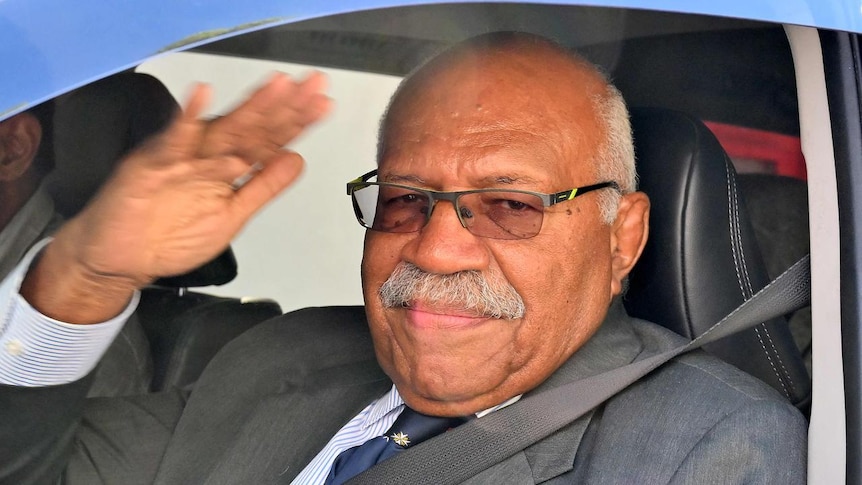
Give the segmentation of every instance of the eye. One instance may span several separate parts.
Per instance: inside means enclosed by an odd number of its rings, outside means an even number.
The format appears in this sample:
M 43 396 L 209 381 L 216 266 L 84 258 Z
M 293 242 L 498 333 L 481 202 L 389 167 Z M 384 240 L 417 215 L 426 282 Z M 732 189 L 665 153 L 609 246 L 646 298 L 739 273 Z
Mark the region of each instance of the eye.
M 388 216 L 395 216 L 405 218 L 412 217 L 412 214 L 420 214 L 427 216 L 430 209 L 427 197 L 420 193 L 400 189 L 391 191 L 385 194 L 381 193 L 382 208 L 387 212 Z
M 385 200 L 385 204 L 388 205 L 400 204 L 405 205 L 414 204 L 421 201 L 423 197 L 416 193 L 406 193 L 399 195 L 390 197 Z
M 515 195 L 511 194 L 498 194 L 498 196 L 488 201 L 488 206 L 496 209 L 505 211 L 509 213 L 523 213 L 533 211 L 542 211 L 541 200 L 531 200 L 534 198 L 527 196 L 522 197 L 520 194 Z
M 514 211 L 522 211 L 530 209 L 534 209 L 529 205 L 521 201 L 506 199 L 501 199 L 499 202 L 500 205 L 505 208 Z

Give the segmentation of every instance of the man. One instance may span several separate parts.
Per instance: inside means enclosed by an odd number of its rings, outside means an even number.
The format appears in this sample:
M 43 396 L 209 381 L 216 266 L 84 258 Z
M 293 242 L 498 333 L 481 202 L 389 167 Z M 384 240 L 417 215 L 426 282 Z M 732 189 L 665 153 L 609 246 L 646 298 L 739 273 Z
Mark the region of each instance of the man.
M 62 224 L 62 218 L 55 211 L 54 201 L 44 188 L 44 181 L 54 167 L 54 146 L 52 132 L 55 107 L 53 102 L 48 102 L 0 122 L 0 279 L 5 278 L 18 263 L 30 247 L 51 234 Z M 110 396 L 136 394 L 148 391 L 152 373 L 152 362 L 148 342 L 138 322 L 129 322 L 101 361 L 97 376 L 89 391 L 89 396 Z
M 68 481 L 191 483 L 340 483 L 361 470 L 350 457 L 386 440 L 378 437 L 392 427 L 391 441 L 410 447 L 409 436 L 396 430 L 402 416 L 481 418 L 530 394 L 613 369 L 679 342 L 669 331 L 626 317 L 617 298 L 646 241 L 649 200 L 635 190 L 632 145 L 623 102 L 597 69 L 542 39 L 520 34 L 498 34 L 475 38 L 437 57 L 407 79 L 396 94 L 381 127 L 377 181 L 352 183 L 358 219 L 367 227 L 362 273 L 367 322 L 354 309 L 310 310 L 263 324 L 226 347 L 202 376 L 188 402 L 178 395 L 160 395 L 134 402 L 100 402 L 83 411 L 85 425 L 75 428 L 86 379 L 50 388 L 39 387 L 78 379 L 89 370 L 83 356 L 63 357 L 76 371 L 58 380 L 42 379 L 37 366 L 0 354 L 3 383 L 34 386 L 4 388 L 0 399 L 20 404 L 36 393 L 47 410 L 67 410 L 19 419 L 0 427 L 0 443 L 15 442 L 16 478 L 64 475 Z M 218 253 L 253 212 L 294 179 L 302 163 L 297 155 L 279 148 L 324 114 L 328 105 L 319 75 L 297 84 L 278 75 L 242 106 L 207 129 L 197 118 L 207 94 L 198 88 L 184 113 L 164 136 L 128 158 L 96 201 L 64 227 L 30 267 L 16 270 L 21 295 L 34 309 L 13 303 L 1 311 L 48 333 L 43 315 L 108 334 L 133 306 L 135 290 L 155 277 L 183 271 Z M 793 408 L 761 383 L 700 353 L 679 358 L 558 432 L 477 475 L 467 483 L 793 483 L 805 480 L 805 423 Z M 201 145 L 206 129 L 236 134 L 221 146 Z M 78 441 L 69 460 L 58 458 L 73 435 Z M 265 168 L 238 188 L 253 163 Z M 80 331 L 68 338 L 95 347 Z M 554 205 L 534 193 L 553 194 Z
M 42 180 L 53 168 L 52 146 L 49 137 L 43 137 L 43 124 L 49 126 L 53 109 L 52 104 L 48 103 L 0 122 L 0 278 L 5 278 L 34 243 L 60 225 L 60 219 L 54 212 L 53 202 L 40 186 Z

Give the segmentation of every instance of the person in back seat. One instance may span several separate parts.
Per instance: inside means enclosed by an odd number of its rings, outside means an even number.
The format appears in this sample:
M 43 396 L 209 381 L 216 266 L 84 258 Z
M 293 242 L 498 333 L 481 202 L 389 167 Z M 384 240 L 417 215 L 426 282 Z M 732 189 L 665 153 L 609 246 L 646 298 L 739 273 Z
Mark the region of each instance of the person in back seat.
M 205 483 L 259 483 L 340 484 L 375 463 L 424 439 L 411 425 L 419 420 L 438 432 L 517 403 L 520 398 L 610 370 L 678 345 L 680 338 L 657 325 L 627 317 L 619 299 L 625 279 L 641 253 L 647 237 L 649 199 L 636 190 L 631 132 L 623 99 L 595 67 L 540 37 L 502 32 L 463 42 L 425 64 L 400 85 L 381 124 L 377 169 L 348 185 L 359 222 L 367 228 L 362 268 L 365 313 L 349 309 L 311 310 L 265 323 L 227 347 L 209 366 L 188 400 L 170 393 L 136 401 L 82 402 L 90 359 L 134 308 L 138 289 L 156 277 L 191 269 L 220 251 L 257 209 L 294 181 L 302 166 L 300 156 L 280 148 L 325 114 L 328 107 L 320 75 L 298 83 L 278 74 L 235 111 L 209 125 L 197 119 L 208 96 L 201 87 L 192 96 L 183 115 L 162 135 L 128 157 L 102 194 L 42 249 L 32 268 L 26 260 L 0 288 L 0 317 L 14 320 L 0 338 L 0 345 L 14 341 L 27 352 L 59 333 L 53 317 L 73 331 L 36 360 L 0 352 L 0 399 L 18 404 L 0 427 L 8 479 L 49 481 L 62 474 L 66 483 Z M 563 429 L 476 475 L 466 483 L 804 483 L 806 423 L 797 410 L 763 383 L 700 352 L 677 358 Z M 89 351 L 63 352 L 68 346 Z
M 63 222 L 62 216 L 55 212 L 54 202 L 42 183 L 55 167 L 53 135 L 55 102 L 47 102 L 0 122 L 0 278 L 5 278 L 32 246 L 42 239 L 51 236 Z M 148 343 L 141 327 L 134 321 L 126 325 L 103 357 L 89 392 L 89 397 L 130 395 L 148 392 L 152 374 L 152 362 Z
M 41 187 L 41 181 L 53 168 L 53 150 L 48 133 L 50 129 L 53 110 L 53 103 L 47 103 L 0 122 L 0 278 L 5 278 L 34 243 L 51 233 L 60 225 L 62 219 L 55 213 L 53 202 Z

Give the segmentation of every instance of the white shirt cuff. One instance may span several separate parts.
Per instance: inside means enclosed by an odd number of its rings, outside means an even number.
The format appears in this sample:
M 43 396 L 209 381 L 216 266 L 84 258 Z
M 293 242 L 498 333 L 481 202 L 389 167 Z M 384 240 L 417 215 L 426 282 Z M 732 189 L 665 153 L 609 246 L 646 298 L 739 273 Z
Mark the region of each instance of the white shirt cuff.
M 113 319 L 100 323 L 88 325 L 76 325 L 55 320 L 39 313 L 19 293 L 21 284 L 33 260 L 51 240 L 47 238 L 34 246 L 10 274 L 0 284 L 0 384 L 33 387 L 37 387 L 66 384 L 81 379 L 93 369 L 136 308 L 141 295 L 136 291 L 124 311 Z

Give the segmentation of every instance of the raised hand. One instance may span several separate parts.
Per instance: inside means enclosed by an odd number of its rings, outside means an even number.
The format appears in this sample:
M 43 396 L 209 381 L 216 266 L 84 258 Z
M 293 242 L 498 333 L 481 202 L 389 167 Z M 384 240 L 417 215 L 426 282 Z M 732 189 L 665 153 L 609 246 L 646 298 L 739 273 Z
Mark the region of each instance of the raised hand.
M 321 118 L 327 111 L 329 107 L 328 99 L 320 94 L 325 90 L 325 78 L 318 72 L 298 83 L 291 82 L 283 75 L 277 74 L 264 86 L 253 94 L 227 116 L 218 118 L 206 125 L 205 137 L 197 154 L 202 157 L 210 157 L 220 155 L 235 155 L 249 161 L 262 161 L 277 153 L 286 144 L 298 136 L 305 127 Z
M 278 73 L 227 116 L 208 123 L 198 118 L 208 101 L 209 88 L 198 85 L 184 110 L 167 130 L 128 155 L 92 202 L 75 218 L 66 223 L 25 280 L 21 294 L 42 313 L 72 323 L 91 323 L 113 317 L 125 304 L 132 291 L 159 277 L 180 274 L 195 268 L 220 253 L 255 212 L 293 182 L 303 167 L 301 156 L 282 147 L 328 111 L 329 101 L 323 93 L 324 78 L 316 73 L 300 83 Z M 234 181 L 253 175 L 246 183 L 237 189 Z

